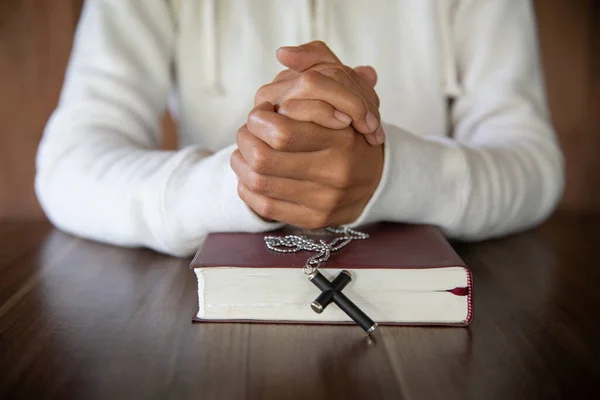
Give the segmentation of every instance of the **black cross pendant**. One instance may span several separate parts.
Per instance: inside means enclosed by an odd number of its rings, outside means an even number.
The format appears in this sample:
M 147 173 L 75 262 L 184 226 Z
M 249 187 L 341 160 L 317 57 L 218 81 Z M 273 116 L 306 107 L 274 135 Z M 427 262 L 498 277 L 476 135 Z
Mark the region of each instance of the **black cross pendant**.
M 346 296 L 342 292 L 346 285 L 352 280 L 352 276 L 350 272 L 346 270 L 341 271 L 335 279 L 331 282 L 326 278 L 316 269 L 309 276 L 309 280 L 323 292 L 312 302 L 311 307 L 316 313 L 321 313 L 332 301 L 365 331 L 369 334 L 373 333 L 378 325 L 372 320 Z

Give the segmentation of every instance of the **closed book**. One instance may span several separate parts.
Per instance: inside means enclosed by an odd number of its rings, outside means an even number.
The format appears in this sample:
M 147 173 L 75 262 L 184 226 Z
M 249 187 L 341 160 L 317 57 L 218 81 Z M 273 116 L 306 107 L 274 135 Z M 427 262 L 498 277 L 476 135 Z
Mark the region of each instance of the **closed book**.
M 389 223 L 378 223 L 361 227 L 360 231 L 370 234 L 368 239 L 351 241 L 348 245 L 335 252 L 318 270 L 331 281 L 343 270 L 351 272 L 352 280 L 343 290 L 344 294 L 379 325 L 443 325 L 466 326 L 472 322 L 472 277 L 470 271 L 438 228 L 432 226 Z M 329 242 L 338 235 L 325 230 L 307 231 L 291 228 L 285 228 L 278 231 L 266 233 L 217 233 L 209 234 L 191 262 L 198 281 L 198 310 L 194 321 L 221 321 L 287 323 L 352 323 L 351 319 L 335 304 L 328 305 L 322 313 L 315 313 L 310 305 L 321 292 L 309 280 L 303 269 L 307 259 L 314 254 L 308 251 L 293 253 L 279 253 L 267 248 L 264 236 L 302 235 L 317 241 L 322 240 Z

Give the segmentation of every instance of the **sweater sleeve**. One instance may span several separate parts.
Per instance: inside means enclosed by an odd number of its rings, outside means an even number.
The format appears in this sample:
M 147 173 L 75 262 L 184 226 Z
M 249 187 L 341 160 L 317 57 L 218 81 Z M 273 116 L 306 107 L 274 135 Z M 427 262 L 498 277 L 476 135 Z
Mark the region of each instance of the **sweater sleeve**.
M 544 220 L 553 210 L 562 195 L 564 181 L 563 158 L 550 122 L 539 61 L 534 14 L 530 0 L 459 0 L 456 7 L 453 22 L 453 41 L 461 93 L 455 98 L 451 113 L 454 136 L 450 138 L 418 137 L 395 126 L 385 125 L 387 137 L 383 175 L 379 186 L 360 218 L 352 226 L 380 220 L 431 224 L 439 226 L 448 236 L 465 240 L 480 240 L 507 234 L 528 228 Z
M 278 224 L 268 224 L 254 214 L 237 196 L 237 179 L 228 164 L 234 145 L 212 154 L 199 147 L 190 147 L 174 152 L 158 151 L 160 118 L 165 108 L 172 85 L 171 72 L 175 41 L 174 25 L 165 0 L 126 1 L 118 0 L 87 0 L 84 6 L 59 103 L 47 124 L 37 155 L 36 193 L 47 216 L 60 229 L 87 238 L 124 246 L 144 246 L 177 256 L 187 256 L 194 252 L 205 234 L 212 231 L 262 231 L 274 228 Z

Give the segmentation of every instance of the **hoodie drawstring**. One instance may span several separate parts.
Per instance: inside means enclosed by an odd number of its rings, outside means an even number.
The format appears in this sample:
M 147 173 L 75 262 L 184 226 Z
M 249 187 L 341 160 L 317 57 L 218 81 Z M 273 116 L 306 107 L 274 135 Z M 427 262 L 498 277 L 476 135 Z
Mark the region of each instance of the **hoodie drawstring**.
M 218 0 L 202 0 L 202 18 L 201 25 L 203 41 L 203 49 L 205 66 L 205 76 L 206 88 L 216 94 L 220 94 L 225 93 L 220 81 L 218 39 L 218 21 L 217 8 Z M 325 39 L 327 27 L 327 0 L 307 0 L 307 8 L 311 11 L 304 14 L 309 16 L 306 26 L 310 28 L 311 40 Z
M 217 12 L 216 8 L 217 0 L 203 0 L 202 9 L 202 21 L 201 21 L 203 41 L 205 65 L 206 65 L 205 74 L 205 79 L 209 90 L 213 91 L 217 94 L 224 93 L 220 83 L 218 51 L 218 32 L 217 34 L 218 27 Z
M 310 22 L 311 30 L 311 39 L 316 40 L 321 39 L 323 41 L 326 30 L 326 0 L 308 0 L 311 1 L 311 18 Z
M 454 49 L 454 37 L 451 24 L 454 11 L 456 7 L 456 0 L 436 0 L 437 9 L 439 42 L 441 47 L 441 56 L 440 65 L 442 81 L 441 83 L 444 91 L 448 96 L 455 97 L 459 96 L 462 91 L 458 81 L 458 72 L 456 62 L 456 57 Z

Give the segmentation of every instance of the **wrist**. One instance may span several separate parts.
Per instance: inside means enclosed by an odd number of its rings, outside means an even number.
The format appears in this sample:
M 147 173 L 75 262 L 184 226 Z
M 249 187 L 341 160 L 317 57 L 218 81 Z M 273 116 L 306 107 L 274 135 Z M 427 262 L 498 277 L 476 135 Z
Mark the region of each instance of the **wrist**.
M 371 180 L 369 188 L 366 195 L 361 203 L 358 214 L 352 221 L 357 220 L 362 214 L 373 198 L 377 190 L 380 185 L 383 173 L 385 161 L 385 143 L 384 143 L 377 147 L 379 151 L 378 157 L 376 159 L 376 166 L 374 169 L 375 173 L 372 180 Z
M 376 214 L 377 204 L 385 189 L 388 183 L 389 178 L 390 158 L 390 144 L 387 139 L 383 144 L 379 146 L 380 152 L 380 156 L 377 160 L 377 173 L 371 183 L 369 191 L 367 191 L 368 195 L 364 198 L 358 210 L 346 225 L 344 226 L 353 227 L 377 221 L 377 217 Z

